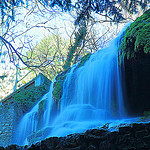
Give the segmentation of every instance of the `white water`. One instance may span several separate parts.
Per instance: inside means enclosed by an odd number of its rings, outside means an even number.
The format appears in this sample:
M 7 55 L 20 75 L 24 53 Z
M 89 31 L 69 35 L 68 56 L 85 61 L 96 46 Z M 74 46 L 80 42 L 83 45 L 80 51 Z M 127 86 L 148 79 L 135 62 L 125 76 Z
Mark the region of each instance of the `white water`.
M 117 53 L 119 36 L 118 38 L 111 42 L 109 47 L 100 50 L 91 56 L 89 60 L 85 63 L 83 67 L 76 69 L 77 64 L 73 66 L 69 74 L 68 73 L 64 83 L 63 94 L 61 101 L 61 106 L 60 113 L 52 124 L 53 129 L 49 135 L 50 136 L 63 136 L 71 133 L 82 132 L 89 128 L 100 126 L 105 122 L 111 119 L 120 118 L 124 117 L 125 115 L 123 104 L 123 98 L 120 75 L 118 65 L 118 57 Z
M 123 104 L 123 96 L 120 73 L 118 66 L 118 56 L 117 54 L 119 37 L 110 43 L 108 47 L 100 50 L 92 55 L 88 61 L 81 68 L 77 68 L 78 64 L 74 65 L 69 72 L 66 77 L 63 87 L 63 93 L 60 104 L 59 113 L 53 115 L 52 111 L 53 103 L 52 97 L 53 83 L 51 86 L 49 93 L 44 96 L 48 96 L 45 110 L 42 121 L 42 127 L 44 128 L 50 126 L 52 130 L 48 133 L 48 137 L 51 136 L 65 136 L 65 135 L 77 132 L 82 132 L 87 129 L 96 127 L 101 125 L 111 119 L 118 119 L 124 117 L 125 115 Z M 33 132 L 37 131 L 37 120 L 36 116 L 38 113 L 38 103 L 32 110 L 23 117 L 18 128 L 19 133 L 18 138 L 21 140 L 16 143 L 20 145 L 26 144 L 24 142 L 27 136 Z
M 40 101 L 32 108 L 30 112 L 26 113 L 21 120 L 16 131 L 14 132 L 16 132 L 14 138 L 13 143 L 20 145 L 27 145 L 28 143 L 27 139 L 26 138 L 30 135 L 34 133 L 39 129 L 37 129 L 38 121 L 38 114 L 39 104 L 42 100 L 46 100 L 46 105 L 45 112 L 43 116 L 42 122 L 43 126 L 42 127 L 44 127 L 46 125 L 48 125 L 48 123 L 50 115 L 50 111 L 52 103 L 52 94 L 51 94 L 52 92 L 53 82 L 50 87 L 50 91 L 42 97 Z

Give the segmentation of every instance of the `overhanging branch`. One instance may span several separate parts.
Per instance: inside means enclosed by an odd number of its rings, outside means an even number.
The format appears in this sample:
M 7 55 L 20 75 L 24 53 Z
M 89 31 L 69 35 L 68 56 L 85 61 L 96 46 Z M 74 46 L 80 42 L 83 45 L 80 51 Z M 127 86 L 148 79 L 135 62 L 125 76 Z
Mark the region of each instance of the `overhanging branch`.
M 57 50 L 55 53 L 52 59 L 52 60 L 47 61 L 47 60 L 43 62 L 39 65 L 30 65 L 29 66 L 28 61 L 24 61 L 22 57 L 21 58 L 21 54 L 13 47 L 13 45 L 1 36 L 0 37 L 1 42 L 2 41 L 6 48 L 7 48 L 10 59 L 11 62 L 14 63 L 15 66 L 15 61 L 14 54 L 16 54 L 19 59 L 23 64 L 29 68 L 34 68 L 45 67 L 51 64 L 54 60 L 56 56 Z

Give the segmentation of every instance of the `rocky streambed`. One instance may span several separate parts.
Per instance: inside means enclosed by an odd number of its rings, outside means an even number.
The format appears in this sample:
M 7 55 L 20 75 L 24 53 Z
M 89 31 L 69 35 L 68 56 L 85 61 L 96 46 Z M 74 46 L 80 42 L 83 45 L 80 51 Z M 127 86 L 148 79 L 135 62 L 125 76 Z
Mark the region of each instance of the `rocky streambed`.
M 52 137 L 48 138 L 30 146 L 25 146 L 11 145 L 7 147 L 0 147 L 0 150 L 150 150 L 150 122 L 146 122 L 148 123 L 132 123 L 128 125 L 127 124 L 120 127 L 115 131 L 109 131 L 108 126 L 108 124 L 107 124 L 100 128 L 87 130 L 87 131 L 83 133 L 79 133 L 71 134 L 67 136 L 63 137 Z

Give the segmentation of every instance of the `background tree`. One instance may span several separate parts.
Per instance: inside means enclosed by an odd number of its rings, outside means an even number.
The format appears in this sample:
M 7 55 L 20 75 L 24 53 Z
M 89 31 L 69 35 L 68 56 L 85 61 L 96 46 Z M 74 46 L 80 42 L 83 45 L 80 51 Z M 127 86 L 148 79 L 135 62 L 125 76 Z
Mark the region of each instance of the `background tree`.
M 82 28 L 81 26 L 85 20 L 92 19 L 93 19 L 93 12 L 98 14 L 101 16 L 105 17 L 105 21 L 112 22 L 117 22 L 121 21 L 125 19 L 122 13 L 122 12 L 126 10 L 130 13 L 138 12 L 137 11 L 138 6 L 141 6 L 142 9 L 146 9 L 146 7 L 149 2 L 149 0 L 141 1 L 136 0 L 126 1 L 122 0 L 114 1 L 116 0 L 110 1 L 111 0 L 106 1 L 102 0 L 86 0 L 80 1 L 78 0 L 74 2 L 75 1 L 67 0 L 55 0 L 51 1 L 47 0 L 33 0 L 32 2 L 29 0 L 24 0 L 26 1 L 20 0 L 12 1 L 6 0 L 2 0 L 1 3 L 1 12 L 2 16 L 1 25 L 4 25 L 9 26 L 10 22 L 8 21 L 13 20 L 11 21 L 15 20 L 15 11 L 16 7 L 21 6 L 25 6 L 26 8 L 30 6 L 33 6 L 30 13 L 37 7 L 40 12 L 42 7 L 46 10 L 48 8 L 56 8 L 56 6 L 60 7 L 63 11 L 68 11 L 75 10 L 77 14 L 77 16 L 75 19 L 75 25 L 79 25 Z M 16 53 L 17 57 L 28 67 L 31 67 L 26 63 L 28 62 L 24 62 L 22 58 L 20 53 L 13 49 L 14 50 L 10 49 L 11 53 Z M 73 55 L 73 49 L 75 48 L 70 48 L 71 53 L 70 51 L 67 56 L 70 57 L 72 61 L 72 59 L 70 55 L 72 53 Z M 6 44 L 6 43 L 9 44 L 10 43 L 3 39 L 5 37 L 1 37 L 2 42 Z M 13 56 L 15 55 L 11 55 L 12 61 L 16 61 L 15 60 Z M 36 4 L 34 5 L 34 7 L 32 3 Z M 81 31 L 83 29 L 78 29 Z M 66 59 L 69 60 L 69 58 Z
M 7 95 L 13 91 L 13 87 L 15 89 L 25 83 L 32 79 L 32 78 L 36 76 L 36 74 L 34 73 L 32 68 L 26 69 L 25 65 L 20 61 L 20 58 L 25 61 L 26 56 L 25 56 L 27 51 L 28 51 L 36 45 L 40 39 L 41 38 L 55 31 L 54 30 L 58 27 L 54 27 L 54 23 L 51 23 L 55 18 L 56 13 L 58 18 L 61 13 L 57 13 L 57 9 L 54 10 L 50 8 L 45 10 L 45 8 L 43 5 L 39 4 L 37 5 L 34 0 L 31 5 L 27 7 L 21 3 L 19 5 L 15 5 L 12 9 L 14 8 L 15 10 L 15 21 L 11 20 L 11 16 L 9 20 L 8 21 L 6 17 L 6 15 L 3 20 L 3 23 L 1 19 L 1 38 L 4 42 L 0 42 L 2 47 L 0 49 L 1 54 L 0 57 L 0 63 L 1 61 L 0 68 L 1 69 L 0 76 L 5 78 L 2 81 L 0 78 L 0 86 L 1 86 L 0 90 L 1 94 L 6 96 Z M 14 66 L 9 66 L 9 65 L 11 61 Z M 38 28 L 39 33 L 38 33 L 36 33 L 36 28 L 37 30 Z M 10 82 L 10 86 L 6 85 Z M 11 13 L 11 8 L 9 6 L 10 11 Z M 8 22 L 6 25 L 6 19 Z M 45 35 L 39 34 L 40 33 L 42 33 Z M 12 1 L 8 1 L 8 3 L 10 2 Z M 6 78 L 5 73 L 7 76 Z M 45 64 L 47 64 L 46 61 Z M 20 80 L 23 79 L 22 81 Z
M 40 71 L 42 73 L 50 79 L 53 80 L 54 76 L 60 72 L 63 71 L 63 64 L 64 64 L 67 53 L 67 49 L 69 44 L 69 40 L 66 40 L 61 37 L 60 36 L 56 34 L 51 34 L 53 35 L 44 38 L 31 49 L 27 53 L 27 57 L 24 59 L 29 62 L 30 66 L 34 66 L 35 65 L 40 66 L 33 69 L 33 70 L 37 75 Z M 45 62 L 49 62 L 49 60 L 53 60 L 50 66 L 48 63 L 47 67 L 45 64 L 44 68 L 41 64 L 42 64 Z
M 0 0 L 1 17 L 1 34 L 0 39 L 2 42 L 0 52 L 1 58 L 1 62 L 5 61 L 5 58 L 9 56 L 10 60 L 19 70 L 15 73 L 18 77 L 16 81 L 20 84 L 22 79 L 31 73 L 35 76 L 38 71 L 44 71 L 44 67 L 48 68 L 49 66 L 56 69 L 56 67 L 53 67 L 61 64 L 53 65 L 56 58 L 58 63 L 58 57 L 62 59 L 60 62 L 62 62 L 65 69 L 69 67 L 74 63 L 80 60 L 80 58 L 87 53 L 90 52 L 92 53 L 105 45 L 108 40 L 112 38 L 114 31 L 112 33 L 111 27 L 108 26 L 108 23 L 117 23 L 119 22 L 124 23 L 124 19 L 130 18 L 130 14 L 137 12 L 142 8 L 143 10 L 147 9 L 148 3 L 150 2 L 149 0 L 141 1 L 134 0 L 128 1 L 121 0 L 117 1 L 91 0 L 76 1 L 66 0 L 52 0 L 54 1 L 46 0 L 16 0 L 12 1 L 8 0 Z M 40 57 L 34 52 L 39 48 L 35 48 L 38 44 L 37 38 L 38 34 L 32 36 L 32 32 L 36 32 L 37 27 L 40 34 L 41 29 L 46 31 L 45 34 L 57 33 L 54 31 L 63 29 L 55 25 L 49 23 L 54 22 L 54 18 L 58 17 L 65 14 L 67 11 L 73 19 L 71 20 L 72 25 L 74 24 L 73 28 L 69 34 L 70 39 L 70 43 L 68 47 L 68 52 L 64 54 L 64 57 L 60 57 L 57 48 L 53 55 L 45 58 L 46 54 L 36 62 L 30 58 Z M 103 23 L 104 24 L 106 31 L 102 32 L 98 35 L 98 31 L 97 27 Z M 59 67 L 55 72 L 53 68 L 53 75 L 48 77 L 53 79 L 54 74 L 60 71 L 63 68 Z M 22 73 L 19 72 L 23 72 L 24 76 L 21 77 Z M 63 27 L 68 31 L 67 27 Z M 30 51 L 27 56 L 27 51 Z M 19 59 L 23 62 L 18 62 Z M 28 71 L 23 71 L 28 68 Z M 0 76 L 4 76 L 1 73 Z

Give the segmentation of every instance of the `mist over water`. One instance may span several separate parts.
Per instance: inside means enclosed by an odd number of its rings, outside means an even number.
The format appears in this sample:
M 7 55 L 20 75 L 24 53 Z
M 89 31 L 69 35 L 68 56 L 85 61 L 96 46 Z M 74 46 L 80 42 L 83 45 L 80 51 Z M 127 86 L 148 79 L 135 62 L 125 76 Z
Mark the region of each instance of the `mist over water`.
M 120 43 L 120 36 L 111 42 L 107 48 L 102 49 L 91 55 L 89 59 L 83 66 L 78 68 L 78 64 L 73 65 L 70 71 L 66 76 L 65 80 L 63 84 L 63 93 L 62 97 L 60 101 L 60 105 L 57 110 L 52 109 L 54 104 L 52 97 L 53 85 L 55 81 L 52 82 L 49 92 L 41 99 L 46 99 L 46 104 L 44 113 L 40 123 L 38 122 L 37 117 L 38 113 L 39 103 L 28 113 L 23 117 L 18 127 L 18 135 L 16 135 L 16 139 L 19 138 L 19 141 L 16 141 L 17 144 L 22 145 L 27 144 L 27 138 L 30 134 L 35 132 L 41 129 L 45 128 L 49 127 L 50 129 L 47 134 L 47 137 L 54 136 L 64 136 L 69 134 L 74 133 L 84 132 L 85 130 L 99 126 L 111 119 L 119 119 L 125 117 L 124 105 L 123 104 L 123 99 L 122 82 L 120 70 L 118 63 L 118 54 L 117 50 Z M 41 128 L 37 128 L 37 124 L 41 124 Z

